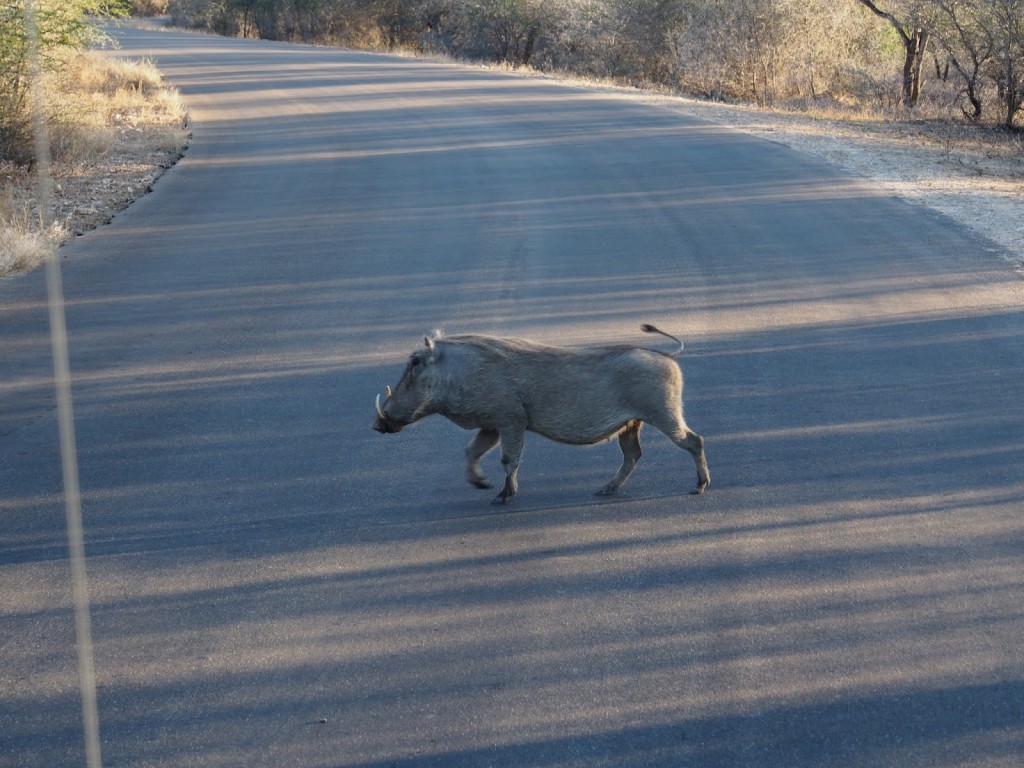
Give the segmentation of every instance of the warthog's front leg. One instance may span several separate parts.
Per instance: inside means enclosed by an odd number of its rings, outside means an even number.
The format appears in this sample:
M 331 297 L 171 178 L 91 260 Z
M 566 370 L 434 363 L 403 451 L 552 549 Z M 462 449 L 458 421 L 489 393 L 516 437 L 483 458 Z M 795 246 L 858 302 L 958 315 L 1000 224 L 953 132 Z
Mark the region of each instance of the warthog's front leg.
M 639 437 L 643 422 L 636 420 L 628 423 L 618 437 L 619 443 L 623 456 L 622 464 L 616 476 L 599 491 L 597 495 L 614 495 L 626 481 L 641 458 L 642 452 Z
M 479 460 L 499 443 L 499 432 L 492 430 L 480 429 L 465 450 L 467 462 L 466 478 L 468 482 L 478 488 L 487 489 L 492 487 L 480 469 Z
M 506 474 L 505 484 L 502 490 L 494 500 L 494 504 L 504 504 L 516 495 L 518 488 L 518 470 L 525 439 L 525 430 L 520 427 L 515 427 L 500 431 L 501 453 L 502 451 L 501 462 Z

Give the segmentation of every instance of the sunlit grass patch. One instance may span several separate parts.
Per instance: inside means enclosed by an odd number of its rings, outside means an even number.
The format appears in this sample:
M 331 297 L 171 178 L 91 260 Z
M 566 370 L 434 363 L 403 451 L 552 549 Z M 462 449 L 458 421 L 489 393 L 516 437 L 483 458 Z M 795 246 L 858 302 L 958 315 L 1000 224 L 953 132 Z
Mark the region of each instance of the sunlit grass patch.
M 50 99 L 49 109 L 52 152 L 57 174 L 70 166 L 93 163 L 110 153 L 120 141 L 144 139 L 156 149 L 180 148 L 184 143 L 186 114 L 178 92 L 165 86 L 159 72 L 151 62 L 113 58 L 90 51 L 71 55 L 67 66 L 49 89 Z
M 0 196 L 0 276 L 32 269 L 42 263 L 67 237 L 67 232 L 63 225 L 54 221 L 44 229 L 32 222 L 31 206 L 26 202 L 15 201 L 12 188 L 7 187 Z
M 46 254 L 76 232 L 82 232 L 105 221 L 147 189 L 155 177 L 178 157 L 187 143 L 187 114 L 177 90 L 166 86 L 157 68 L 149 61 L 129 60 L 94 51 L 60 51 L 61 65 L 49 68 L 44 80 L 46 101 L 43 107 L 54 175 L 55 207 L 45 218 L 55 223 L 42 226 L 34 192 L 34 169 L 38 167 L 30 151 L 0 161 L 0 276 L 33 268 L 44 260 Z

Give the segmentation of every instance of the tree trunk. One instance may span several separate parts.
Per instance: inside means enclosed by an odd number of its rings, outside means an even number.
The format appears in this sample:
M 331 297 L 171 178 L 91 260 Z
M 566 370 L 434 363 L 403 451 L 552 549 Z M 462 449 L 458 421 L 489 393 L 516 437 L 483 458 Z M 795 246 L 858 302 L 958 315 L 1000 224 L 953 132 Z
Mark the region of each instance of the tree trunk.
M 929 38 L 929 31 L 919 28 L 915 28 L 912 33 L 904 38 L 906 56 L 904 65 L 903 78 L 903 102 L 906 107 L 915 107 L 919 100 L 921 87 L 923 83 L 923 62 Z
M 1005 70 L 1005 96 L 1004 101 L 1006 109 L 1004 127 L 1012 130 L 1014 127 L 1014 121 L 1016 113 L 1020 110 L 1022 95 L 1016 74 L 1014 70 L 1014 61 L 1008 55 Z
M 923 79 L 923 62 L 929 37 L 929 32 L 922 28 L 903 24 L 890 13 L 881 10 L 870 0 L 858 0 L 866 7 L 876 15 L 888 21 L 899 34 L 905 49 L 905 59 L 903 72 L 902 95 L 902 102 L 905 107 L 913 107 L 917 104 Z

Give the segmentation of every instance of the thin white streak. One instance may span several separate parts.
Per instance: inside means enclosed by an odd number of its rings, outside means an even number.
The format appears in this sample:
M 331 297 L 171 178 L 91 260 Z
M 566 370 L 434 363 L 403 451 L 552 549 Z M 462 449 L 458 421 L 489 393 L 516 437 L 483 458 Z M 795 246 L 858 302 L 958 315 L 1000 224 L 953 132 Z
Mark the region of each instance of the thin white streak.
M 102 768 L 88 585 L 85 559 L 84 540 L 70 376 L 70 371 L 61 269 L 58 253 L 55 247 L 47 258 L 46 276 L 58 417 L 74 611 L 87 768 Z M 43 86 L 41 76 L 38 24 L 34 0 L 25 0 L 26 29 L 29 41 L 32 114 L 41 229 L 46 232 L 52 203 L 52 175 L 50 149 L 43 114 Z

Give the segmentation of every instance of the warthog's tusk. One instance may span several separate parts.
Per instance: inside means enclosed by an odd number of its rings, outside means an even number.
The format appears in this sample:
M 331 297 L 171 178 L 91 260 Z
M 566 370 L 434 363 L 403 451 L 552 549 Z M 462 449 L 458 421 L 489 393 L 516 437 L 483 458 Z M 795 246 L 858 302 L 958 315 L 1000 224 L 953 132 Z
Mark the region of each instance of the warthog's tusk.
M 392 397 L 392 391 L 389 385 L 386 385 L 386 394 L 388 400 Z
M 377 414 L 379 418 L 383 420 L 386 418 L 384 413 L 380 405 L 379 393 L 376 397 L 375 404 Z

